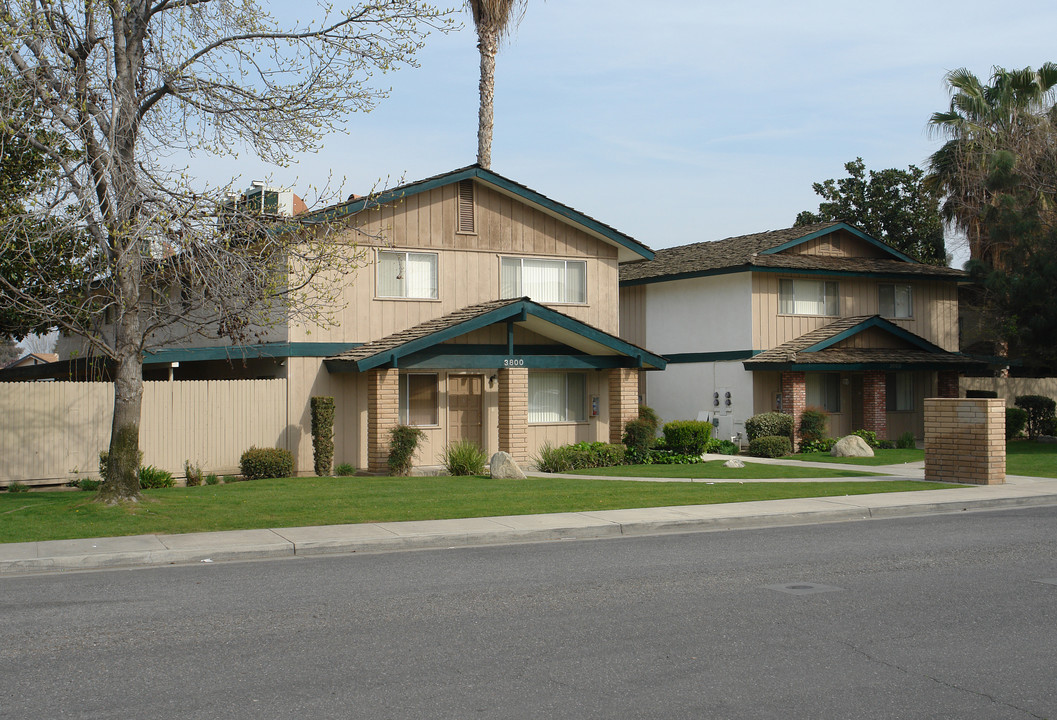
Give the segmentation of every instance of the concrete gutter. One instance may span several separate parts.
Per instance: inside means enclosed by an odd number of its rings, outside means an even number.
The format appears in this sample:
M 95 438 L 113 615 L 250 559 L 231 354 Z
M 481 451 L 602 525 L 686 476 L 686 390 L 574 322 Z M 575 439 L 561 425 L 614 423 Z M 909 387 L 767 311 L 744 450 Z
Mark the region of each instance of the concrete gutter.
M 1034 506 L 1057 505 L 1057 479 L 1008 476 L 1006 484 L 925 491 L 703 505 L 441 520 L 262 529 L 171 535 L 154 535 L 0 544 L 0 575 L 39 573 L 365 552 L 374 552 L 648 535 L 677 532 L 698 532 L 872 519 Z M 889 475 L 889 479 L 900 480 L 908 476 Z M 870 470 L 888 472 L 888 467 Z

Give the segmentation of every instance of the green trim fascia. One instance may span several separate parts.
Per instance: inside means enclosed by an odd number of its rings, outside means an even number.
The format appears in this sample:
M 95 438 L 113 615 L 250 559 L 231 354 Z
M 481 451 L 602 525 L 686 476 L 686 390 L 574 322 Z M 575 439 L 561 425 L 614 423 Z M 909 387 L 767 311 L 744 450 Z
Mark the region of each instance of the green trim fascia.
M 662 371 L 668 362 L 662 357 L 626 342 L 619 338 L 592 327 L 570 317 L 530 301 L 525 303 L 527 312 L 557 326 L 575 333 L 589 340 L 603 345 L 619 353 L 638 359 L 640 365 L 647 363 Z
M 947 351 L 879 316 L 874 316 L 827 339 L 805 348 L 796 352 L 816 352 L 833 346 L 868 329 L 876 327 L 925 351 L 936 353 L 946 353 Z
M 496 370 L 511 366 L 510 361 L 517 361 L 516 368 L 538 369 L 591 370 L 627 367 L 637 367 L 637 359 L 621 356 L 557 355 L 532 355 L 516 354 L 512 356 L 504 354 L 486 355 L 453 355 L 401 357 L 398 369 L 428 370 L 465 369 Z M 331 373 L 360 372 L 353 362 L 330 359 L 323 362 Z
M 768 255 L 777 254 L 787 249 L 797 246 L 814 239 L 828 235 L 843 229 L 875 247 L 884 251 L 901 260 L 915 264 L 921 264 L 920 262 L 906 255 L 844 222 L 838 223 L 766 250 L 761 250 L 759 254 Z
M 702 352 L 698 353 L 669 353 L 664 356 L 667 361 L 671 364 L 694 363 L 721 362 L 747 359 L 760 353 L 762 351 L 754 350 L 736 350 L 734 351 Z
M 239 346 L 222 346 L 166 349 L 144 352 L 144 365 L 161 363 L 268 358 L 305 357 L 329 357 L 360 346 L 364 343 L 318 342 L 294 342 L 292 343 L 269 343 Z
M 883 362 L 837 363 L 804 363 L 770 362 L 764 363 L 753 362 L 744 364 L 747 371 L 793 371 L 826 372 L 878 370 L 894 371 L 907 370 L 949 370 L 963 372 L 979 368 L 978 364 L 970 362 L 958 363 L 920 362 L 889 363 Z

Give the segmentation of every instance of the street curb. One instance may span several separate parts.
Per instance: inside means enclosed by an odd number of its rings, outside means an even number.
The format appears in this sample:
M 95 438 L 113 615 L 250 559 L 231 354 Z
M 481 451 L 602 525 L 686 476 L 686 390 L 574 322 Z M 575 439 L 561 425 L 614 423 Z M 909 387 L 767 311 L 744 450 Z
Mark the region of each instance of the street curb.
M 584 523 L 533 529 L 503 528 L 504 518 L 479 518 L 499 526 L 496 530 L 445 532 L 401 536 L 393 533 L 388 536 L 353 539 L 334 537 L 303 541 L 290 540 L 283 534 L 294 535 L 296 528 L 279 528 L 265 531 L 275 536 L 275 540 L 256 544 L 203 546 L 183 549 L 170 548 L 0 560 L 0 576 L 189 564 L 204 562 L 238 561 L 360 553 L 377 553 L 424 549 L 455 548 L 528 543 L 749 529 L 966 512 L 1057 505 L 1057 495 L 1046 494 L 964 501 L 943 501 L 876 507 L 856 506 L 853 499 L 819 498 L 835 507 L 816 510 L 732 515 L 704 518 L 692 516 L 687 508 L 648 508 L 655 514 L 672 514 L 671 519 L 614 521 L 604 518 L 608 514 L 634 511 L 608 511 L 569 513 L 571 517 L 583 517 Z M 194 537 L 189 536 L 152 536 L 163 546 L 166 539 Z M 326 527 L 313 528 L 319 534 L 325 534 Z

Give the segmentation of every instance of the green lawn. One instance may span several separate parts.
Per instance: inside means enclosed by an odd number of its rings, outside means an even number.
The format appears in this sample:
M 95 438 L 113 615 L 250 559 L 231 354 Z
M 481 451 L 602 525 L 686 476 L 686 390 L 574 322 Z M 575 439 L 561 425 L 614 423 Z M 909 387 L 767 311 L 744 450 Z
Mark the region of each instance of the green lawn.
M 1021 440 L 1007 443 L 1007 474 L 1047 477 L 1057 477 L 1057 444 L 1040 443 Z
M 572 471 L 573 474 L 600 476 L 652 477 L 737 480 L 758 479 L 801 478 L 830 478 L 876 476 L 876 473 L 847 470 L 826 469 L 753 463 L 750 457 L 743 468 L 726 468 L 722 459 L 702 463 L 671 465 L 639 465 L 596 468 Z
M 94 501 L 95 493 L 73 492 L 0 493 L 0 542 L 12 542 L 148 534 L 471 517 L 700 504 L 948 488 L 953 486 L 908 481 L 797 483 L 660 483 L 596 479 L 531 478 L 527 481 L 495 480 L 486 477 L 313 478 L 246 481 L 224 485 L 145 491 L 141 503 L 111 508 Z
M 901 464 L 909 462 L 918 462 L 924 460 L 924 451 L 916 449 L 892 449 L 886 450 L 874 449 L 874 457 L 857 458 L 847 457 L 833 457 L 828 452 L 802 453 L 786 456 L 791 459 L 816 462 L 835 463 L 874 466 L 880 465 Z

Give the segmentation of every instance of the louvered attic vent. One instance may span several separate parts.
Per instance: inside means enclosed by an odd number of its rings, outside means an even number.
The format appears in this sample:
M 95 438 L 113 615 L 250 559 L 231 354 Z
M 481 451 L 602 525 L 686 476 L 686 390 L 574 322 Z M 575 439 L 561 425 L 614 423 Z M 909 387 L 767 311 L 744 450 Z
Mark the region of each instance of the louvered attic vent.
M 458 232 L 463 233 L 475 233 L 475 219 L 474 186 L 472 180 L 467 179 L 459 182 L 458 191 Z

